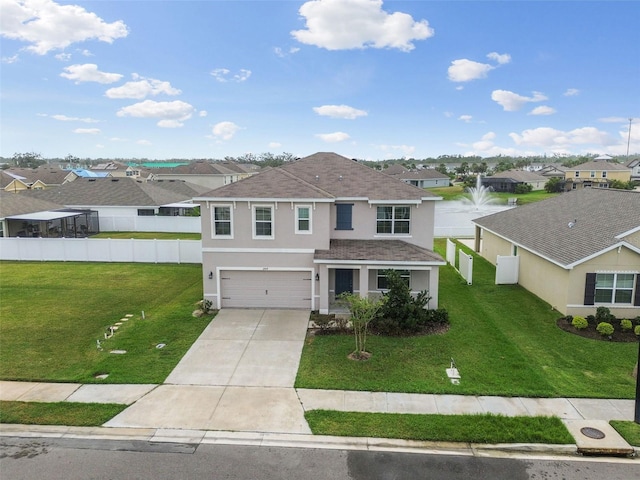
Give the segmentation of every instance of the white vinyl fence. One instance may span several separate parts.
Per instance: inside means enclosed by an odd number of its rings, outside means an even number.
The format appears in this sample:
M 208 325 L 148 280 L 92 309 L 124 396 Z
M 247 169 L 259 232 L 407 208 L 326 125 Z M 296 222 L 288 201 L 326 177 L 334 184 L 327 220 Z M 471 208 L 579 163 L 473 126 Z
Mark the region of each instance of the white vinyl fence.
M 68 238 L 0 238 L 0 260 L 39 261 L 117 262 L 162 263 L 202 263 L 202 249 L 200 240 L 162 240 Z
M 99 219 L 100 231 L 104 232 L 115 231 L 169 232 L 201 233 L 201 221 L 200 217 L 175 216 L 118 216 L 100 215 Z

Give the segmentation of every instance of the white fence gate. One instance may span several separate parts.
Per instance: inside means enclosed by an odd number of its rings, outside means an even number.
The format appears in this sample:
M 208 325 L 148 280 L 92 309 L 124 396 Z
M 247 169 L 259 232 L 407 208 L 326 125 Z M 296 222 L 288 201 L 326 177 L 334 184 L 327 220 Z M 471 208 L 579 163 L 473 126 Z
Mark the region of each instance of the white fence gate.
M 202 249 L 200 240 L 111 239 L 73 238 L 20 238 L 8 237 L 0 239 L 0 260 L 39 261 L 115 262 L 166 263 L 202 263 Z
M 496 271 L 495 284 L 517 284 L 519 276 L 519 256 L 502 256 L 498 255 L 496 262 Z

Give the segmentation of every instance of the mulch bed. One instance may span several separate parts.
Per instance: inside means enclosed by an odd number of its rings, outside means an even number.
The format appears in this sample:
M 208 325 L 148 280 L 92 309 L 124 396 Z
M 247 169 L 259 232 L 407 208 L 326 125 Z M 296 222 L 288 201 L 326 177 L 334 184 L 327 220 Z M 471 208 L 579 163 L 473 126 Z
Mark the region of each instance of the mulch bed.
M 596 331 L 596 325 L 590 324 L 587 328 L 579 330 L 572 326 L 570 321 L 563 317 L 556 321 L 558 327 L 564 331 L 586 338 L 602 341 L 625 342 L 638 342 L 638 337 L 634 334 L 633 330 L 624 332 L 621 329 L 619 325 L 614 324 L 615 330 L 611 336 L 604 336 Z

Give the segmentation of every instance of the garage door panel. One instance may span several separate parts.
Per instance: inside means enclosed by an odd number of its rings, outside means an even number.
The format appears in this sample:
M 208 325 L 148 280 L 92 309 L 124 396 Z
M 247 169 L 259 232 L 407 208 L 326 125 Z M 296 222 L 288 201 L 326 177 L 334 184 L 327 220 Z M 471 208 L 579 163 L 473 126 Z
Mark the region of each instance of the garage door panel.
M 222 271 L 221 278 L 222 307 L 233 308 L 311 308 L 311 273 L 299 271 Z

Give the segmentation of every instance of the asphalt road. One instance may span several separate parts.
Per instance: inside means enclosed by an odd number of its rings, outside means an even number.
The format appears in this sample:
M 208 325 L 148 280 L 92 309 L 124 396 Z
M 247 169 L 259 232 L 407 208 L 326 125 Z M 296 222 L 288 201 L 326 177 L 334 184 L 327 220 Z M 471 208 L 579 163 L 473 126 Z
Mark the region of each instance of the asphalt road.
M 537 459 L 533 457 L 509 458 L 357 451 L 217 445 L 202 445 L 94 440 L 44 439 L 3 437 L 0 441 L 0 476 L 3 480 L 40 479 L 54 480 L 153 479 L 273 480 L 277 479 L 316 480 L 325 479 L 379 480 L 427 479 L 450 480 L 458 479 L 563 480 L 593 479 L 628 480 L 640 478 L 640 460 L 565 458 Z

